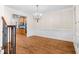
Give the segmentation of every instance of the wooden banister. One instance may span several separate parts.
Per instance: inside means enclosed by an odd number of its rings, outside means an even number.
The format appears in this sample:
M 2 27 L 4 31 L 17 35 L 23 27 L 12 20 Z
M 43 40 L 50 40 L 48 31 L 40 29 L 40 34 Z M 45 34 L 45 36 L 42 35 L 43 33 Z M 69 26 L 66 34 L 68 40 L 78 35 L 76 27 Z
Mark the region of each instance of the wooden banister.
M 6 24 L 7 26 L 7 24 L 3 16 L 2 15 L 3 24 Z

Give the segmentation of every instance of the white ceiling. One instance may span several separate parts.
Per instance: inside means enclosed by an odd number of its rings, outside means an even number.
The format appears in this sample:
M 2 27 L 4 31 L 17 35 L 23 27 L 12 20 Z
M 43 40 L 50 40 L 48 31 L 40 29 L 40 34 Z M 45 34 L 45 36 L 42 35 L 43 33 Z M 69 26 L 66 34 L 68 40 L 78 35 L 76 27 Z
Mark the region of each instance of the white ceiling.
M 58 10 L 66 8 L 72 8 L 74 6 L 70 5 L 39 5 L 39 12 L 44 13 L 46 12 Z M 35 5 L 5 5 L 11 8 L 13 8 L 17 10 L 23 11 L 23 12 L 31 14 L 34 13 L 35 7 Z

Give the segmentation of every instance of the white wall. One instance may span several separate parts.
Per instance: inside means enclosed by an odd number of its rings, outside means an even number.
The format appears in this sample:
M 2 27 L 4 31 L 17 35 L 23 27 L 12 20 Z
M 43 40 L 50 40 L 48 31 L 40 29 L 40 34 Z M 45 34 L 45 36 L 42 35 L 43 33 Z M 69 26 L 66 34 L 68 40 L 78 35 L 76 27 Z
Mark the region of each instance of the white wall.
M 27 37 L 32 36 L 34 32 L 33 29 L 33 20 L 31 15 L 29 15 L 27 19 Z
M 75 25 L 75 29 L 76 37 L 74 39 L 74 44 L 76 52 L 77 53 L 79 53 L 79 5 L 75 7 L 75 23 L 76 21 Z
M 62 40 L 69 41 L 73 41 L 73 8 L 67 8 L 69 9 L 65 9 L 57 11 L 51 11 L 44 14 L 43 15 L 37 24 L 36 20 L 33 20 L 33 25 L 32 23 L 33 29 L 32 27 L 33 34 L 32 35 L 44 36 L 45 37 L 56 38 Z

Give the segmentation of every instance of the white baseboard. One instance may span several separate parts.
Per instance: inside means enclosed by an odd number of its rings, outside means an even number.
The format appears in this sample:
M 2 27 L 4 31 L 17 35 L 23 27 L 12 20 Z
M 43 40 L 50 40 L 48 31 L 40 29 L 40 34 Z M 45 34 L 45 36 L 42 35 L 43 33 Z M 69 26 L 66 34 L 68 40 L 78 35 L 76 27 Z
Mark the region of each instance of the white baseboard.
M 66 41 L 73 42 L 72 39 L 70 39 L 68 40 L 69 39 L 65 40 L 67 39 L 56 37 L 50 36 L 40 35 L 36 35 L 34 36 L 39 36 L 49 38 L 61 40 Z
M 66 41 L 73 42 L 73 39 L 69 39 L 69 41 L 67 38 L 67 40 L 63 38 L 56 37 L 43 35 L 31 35 L 27 37 L 34 36 L 39 36 L 48 38 L 61 40 Z
M 4 54 L 4 50 L 0 50 L 0 54 Z
M 0 54 L 4 54 L 4 50 L 1 49 L 1 46 L 0 48 Z

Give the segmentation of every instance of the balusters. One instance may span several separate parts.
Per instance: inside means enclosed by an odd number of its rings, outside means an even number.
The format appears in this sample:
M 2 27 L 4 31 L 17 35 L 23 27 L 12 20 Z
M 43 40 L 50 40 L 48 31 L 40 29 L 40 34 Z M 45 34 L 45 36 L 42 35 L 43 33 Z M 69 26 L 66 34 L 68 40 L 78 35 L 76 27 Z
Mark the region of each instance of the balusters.
M 9 30 L 8 34 L 9 32 L 9 40 L 8 38 L 9 42 L 9 54 L 15 54 L 16 52 L 16 26 L 14 25 L 8 25 Z

